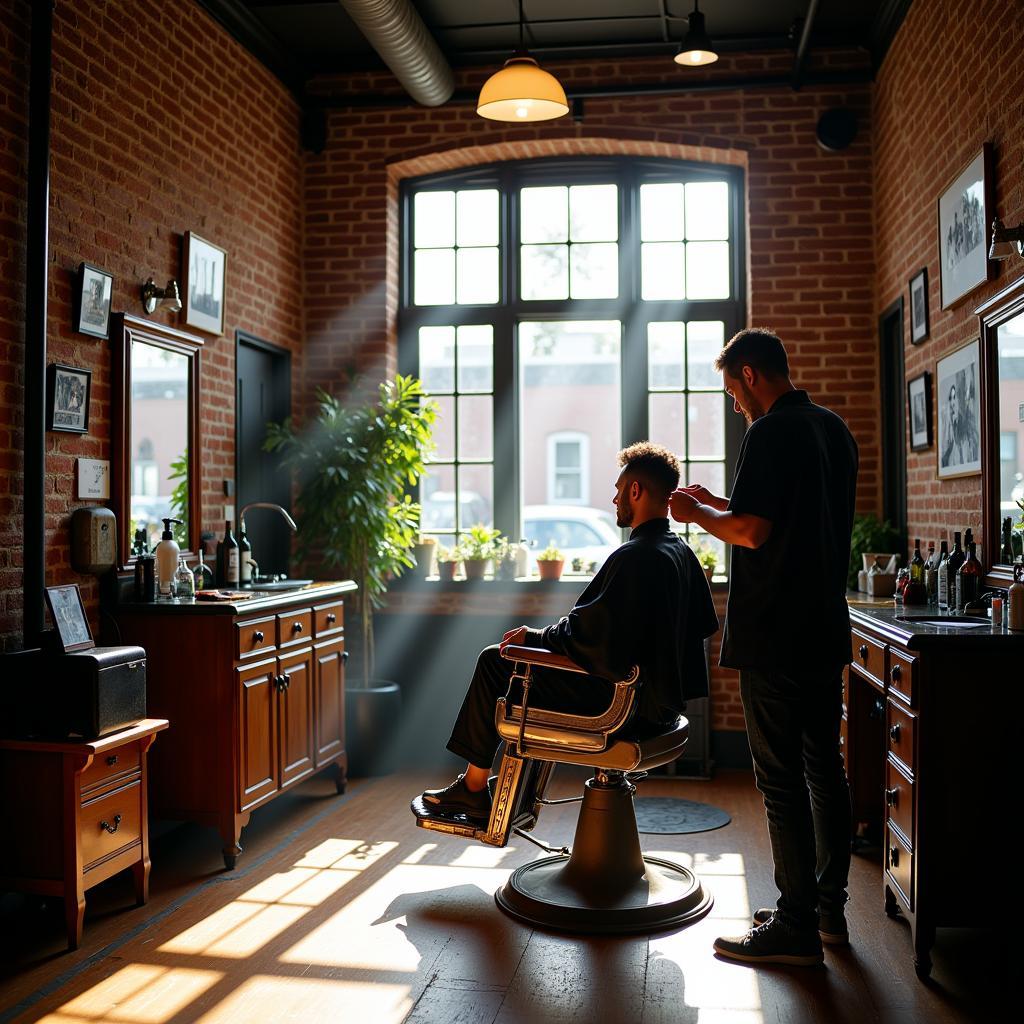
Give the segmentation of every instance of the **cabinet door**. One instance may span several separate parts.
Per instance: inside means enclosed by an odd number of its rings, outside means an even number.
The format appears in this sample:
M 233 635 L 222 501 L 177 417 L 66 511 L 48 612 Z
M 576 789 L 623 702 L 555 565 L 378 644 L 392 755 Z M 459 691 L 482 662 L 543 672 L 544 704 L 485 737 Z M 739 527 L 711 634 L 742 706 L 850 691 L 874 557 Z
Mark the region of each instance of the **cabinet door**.
M 275 793 L 279 787 L 277 708 L 278 704 L 277 677 L 277 661 L 273 660 L 237 670 L 239 697 L 239 733 L 238 810 L 243 811 L 261 802 Z
M 315 726 L 315 759 L 317 768 L 328 763 L 344 750 L 344 729 L 345 655 L 343 638 L 316 645 L 314 649 L 314 674 L 316 691 Z
M 285 684 L 280 691 L 279 706 L 280 723 L 281 787 L 286 786 L 313 772 L 313 691 L 312 650 L 306 650 L 279 660 L 280 672 Z

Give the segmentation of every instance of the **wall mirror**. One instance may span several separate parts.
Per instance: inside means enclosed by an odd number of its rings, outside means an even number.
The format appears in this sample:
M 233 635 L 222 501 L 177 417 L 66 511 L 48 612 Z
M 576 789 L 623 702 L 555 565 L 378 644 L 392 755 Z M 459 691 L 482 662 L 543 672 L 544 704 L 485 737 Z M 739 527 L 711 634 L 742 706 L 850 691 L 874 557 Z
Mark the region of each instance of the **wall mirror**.
M 199 392 L 201 339 L 184 332 L 122 313 L 114 321 L 114 390 L 113 499 L 118 522 L 119 563 L 123 569 L 135 561 L 131 553 L 136 530 L 144 531 L 147 550 L 152 550 L 161 538 L 164 517 L 182 520 L 174 535 L 184 554 L 197 550 L 200 519 L 199 438 Z
M 1024 558 L 1024 528 L 1018 525 L 1024 517 L 1018 502 L 1024 502 L 1024 277 L 995 296 L 978 310 L 982 334 L 981 372 L 986 403 L 982 421 L 984 538 L 991 572 L 987 582 L 992 586 L 1005 587 L 1012 581 L 1012 562 Z

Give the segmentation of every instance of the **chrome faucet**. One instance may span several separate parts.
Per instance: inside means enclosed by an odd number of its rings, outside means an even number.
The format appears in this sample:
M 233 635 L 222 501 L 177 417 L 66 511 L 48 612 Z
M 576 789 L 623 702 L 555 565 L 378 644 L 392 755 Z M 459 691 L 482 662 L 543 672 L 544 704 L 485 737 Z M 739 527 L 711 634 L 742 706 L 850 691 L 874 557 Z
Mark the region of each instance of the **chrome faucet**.
M 286 521 L 293 533 L 297 533 L 297 525 L 288 512 L 282 507 L 274 503 L 266 502 L 251 502 L 242 508 L 239 517 L 239 526 L 240 532 L 245 532 L 245 516 L 248 511 L 253 508 L 267 508 L 277 510 Z

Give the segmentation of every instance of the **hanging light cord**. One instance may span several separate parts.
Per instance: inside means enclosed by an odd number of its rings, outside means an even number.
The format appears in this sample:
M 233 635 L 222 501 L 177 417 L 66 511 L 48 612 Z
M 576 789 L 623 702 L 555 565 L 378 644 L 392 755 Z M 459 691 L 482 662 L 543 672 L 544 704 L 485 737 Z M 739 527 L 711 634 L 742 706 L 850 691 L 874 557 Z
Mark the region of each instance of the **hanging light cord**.
M 519 52 L 525 52 L 524 39 L 524 23 L 523 0 L 518 0 L 519 18 Z

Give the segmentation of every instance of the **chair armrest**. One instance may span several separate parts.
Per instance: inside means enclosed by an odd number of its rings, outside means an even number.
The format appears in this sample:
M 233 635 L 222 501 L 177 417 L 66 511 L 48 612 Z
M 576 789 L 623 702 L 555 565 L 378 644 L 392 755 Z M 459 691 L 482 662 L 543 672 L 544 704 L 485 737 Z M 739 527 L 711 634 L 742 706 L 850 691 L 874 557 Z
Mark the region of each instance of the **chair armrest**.
M 583 674 L 588 674 L 586 670 L 566 656 L 541 648 L 523 646 L 509 645 L 502 649 L 501 653 L 504 658 L 517 662 L 548 667 Z

